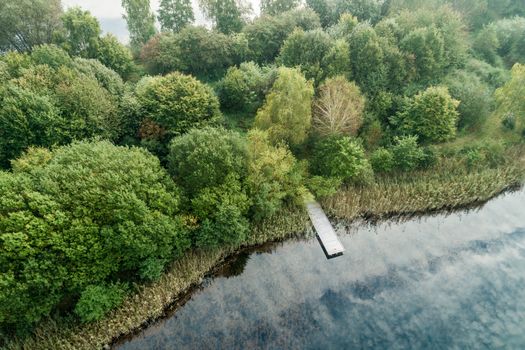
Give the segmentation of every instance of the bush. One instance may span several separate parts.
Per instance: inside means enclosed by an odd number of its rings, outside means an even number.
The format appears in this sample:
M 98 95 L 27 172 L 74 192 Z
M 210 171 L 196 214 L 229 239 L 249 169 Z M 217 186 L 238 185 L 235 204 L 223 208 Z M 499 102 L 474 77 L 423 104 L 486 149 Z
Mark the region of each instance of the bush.
M 173 139 L 169 147 L 168 164 L 168 171 L 191 199 L 203 189 L 222 185 L 229 174 L 233 174 L 237 179 L 244 178 L 247 173 L 247 152 L 246 143 L 240 134 L 220 128 L 193 129 L 187 134 Z
M 464 71 L 456 71 L 453 75 L 448 77 L 446 83 L 452 97 L 460 101 L 458 106 L 459 118 L 458 124 L 459 128 L 479 129 L 484 123 L 488 117 L 493 106 L 493 102 L 492 93 L 488 85 L 482 82 L 479 77 L 472 73 L 468 73 Z
M 306 139 L 311 123 L 311 103 L 313 95 L 313 88 L 311 82 L 308 82 L 297 69 L 280 67 L 278 73 L 278 77 L 266 99 L 265 103 L 257 113 L 255 123 L 256 127 L 263 130 L 268 130 L 270 140 L 275 143 L 285 142 L 291 146 L 296 146 L 302 143 Z
M 124 91 L 124 84 L 122 79 L 117 73 L 104 65 L 97 60 L 91 59 L 75 58 L 73 65 L 73 68 L 80 72 L 97 80 L 103 88 L 104 88 L 108 91 L 115 97 L 119 98 L 123 95 Z
M 408 102 L 403 110 L 396 115 L 395 122 L 398 126 L 401 133 L 407 135 L 418 135 L 421 142 L 443 142 L 454 138 L 456 134 L 456 126 L 459 114 L 456 109 L 459 103 L 459 101 L 453 99 L 449 94 L 447 88 L 443 87 L 431 87 L 416 95 L 413 99 Z
M 313 193 L 316 198 L 322 198 L 331 196 L 335 194 L 339 189 L 342 183 L 340 178 L 327 178 L 320 176 L 314 176 L 309 178 L 306 184 L 307 188 Z
M 241 63 L 240 68 L 234 67 L 229 68 L 224 78 L 219 83 L 217 89 L 222 108 L 231 110 L 252 112 L 256 110 L 262 105 L 265 95 L 275 80 L 274 70 L 261 68 L 253 62 Z
M 355 136 L 362 124 L 365 101 L 364 97 L 360 94 L 360 89 L 353 83 L 348 82 L 344 77 L 339 76 L 334 78 L 329 79 L 320 86 L 319 92 L 319 96 L 314 103 L 314 113 L 313 122 L 314 128 L 320 135 L 325 136 L 337 134 Z
M 422 161 L 425 157 L 425 153 L 423 149 L 419 147 L 418 142 L 418 138 L 415 136 L 406 136 L 404 137 L 396 137 L 395 140 L 396 144 L 392 147 L 392 151 L 394 158 L 394 163 L 396 168 L 402 171 L 409 171 L 414 170 L 419 167 Z
M 85 288 L 81 294 L 80 298 L 75 307 L 75 312 L 83 322 L 92 322 L 101 319 L 106 313 L 120 304 L 126 294 L 125 285 L 121 284 L 110 284 L 108 285 L 91 285 Z
M 357 141 L 345 136 L 331 136 L 321 140 L 315 146 L 312 164 L 312 171 L 315 175 L 319 175 L 331 178 L 338 178 L 347 183 L 367 183 L 372 179 L 373 173 L 370 164 L 366 158 L 363 147 Z
M 8 332 L 21 332 L 51 313 L 61 302 L 61 308 L 73 307 L 66 302 L 74 300 L 90 286 L 98 286 L 110 281 L 119 282 L 140 280 L 139 273 L 150 259 L 165 261 L 178 257 L 189 245 L 185 226 L 177 215 L 179 204 L 178 190 L 156 158 L 142 149 L 118 147 L 106 141 L 96 142 L 81 142 L 56 149 L 52 152 L 33 149 L 13 163 L 13 173 L 0 173 L 0 229 L 3 248 L 0 252 L 0 330 Z M 82 304 L 78 308 L 85 311 L 85 316 L 95 309 Z
M 218 100 L 211 88 L 192 77 L 175 72 L 163 77 L 150 78 L 140 89 L 137 89 L 138 98 L 141 104 L 144 116 L 161 127 L 165 131 L 167 136 L 171 137 L 183 134 L 193 128 L 201 128 L 205 126 L 217 124 L 221 117 Z
M 375 173 L 389 173 L 394 169 L 395 165 L 394 157 L 393 153 L 389 150 L 384 148 L 379 148 L 371 155 L 370 162 L 372 167 Z
M 515 129 L 516 125 L 516 119 L 514 114 L 512 113 L 506 113 L 503 117 L 501 121 L 503 128 L 510 131 Z

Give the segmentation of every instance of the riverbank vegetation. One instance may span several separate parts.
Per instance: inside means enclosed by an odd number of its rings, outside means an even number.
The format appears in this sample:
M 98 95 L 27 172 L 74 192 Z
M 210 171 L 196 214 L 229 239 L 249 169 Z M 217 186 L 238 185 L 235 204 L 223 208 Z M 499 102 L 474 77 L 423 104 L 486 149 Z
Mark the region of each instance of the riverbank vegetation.
M 62 9 L 60 1 L 5 1 L 0 6 L 0 172 L 0 344 L 12 348 L 98 348 L 160 316 L 166 307 L 228 255 L 240 247 L 283 239 L 309 227 L 301 204 L 315 195 L 331 215 L 351 221 L 459 207 L 484 201 L 523 182 L 523 143 L 525 132 L 525 8 L 521 1 L 345 1 L 307 0 L 305 5 L 294 1 L 262 1 L 260 17 L 251 18 L 244 3 L 219 0 L 200 2 L 212 28 L 196 27 L 190 1 L 162 1 L 158 19 L 163 29 L 159 32 L 148 0 L 123 1 L 131 42 L 128 48 L 110 35 L 102 36 L 98 20 L 81 8 Z

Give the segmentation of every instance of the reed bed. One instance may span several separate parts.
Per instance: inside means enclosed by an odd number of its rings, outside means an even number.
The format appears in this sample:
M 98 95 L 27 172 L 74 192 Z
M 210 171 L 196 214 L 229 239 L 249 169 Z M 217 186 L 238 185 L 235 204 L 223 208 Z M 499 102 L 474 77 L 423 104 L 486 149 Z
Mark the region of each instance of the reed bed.
M 447 209 L 452 209 L 486 201 L 508 189 L 518 186 L 522 183 L 524 172 L 523 166 L 505 166 L 493 169 L 485 169 L 473 172 L 441 171 L 434 169 L 418 174 L 413 174 L 409 177 L 404 175 L 382 178 L 378 178 L 373 184 L 366 186 L 351 186 L 322 201 L 323 206 L 329 215 L 349 221 L 364 218 L 382 219 L 393 216 L 414 214 Z

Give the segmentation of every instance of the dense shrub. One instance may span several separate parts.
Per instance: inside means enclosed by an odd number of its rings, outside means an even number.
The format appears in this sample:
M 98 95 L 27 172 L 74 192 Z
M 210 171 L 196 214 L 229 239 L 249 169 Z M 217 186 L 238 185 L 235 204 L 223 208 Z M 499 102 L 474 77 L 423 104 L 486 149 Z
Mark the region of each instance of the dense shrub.
M 313 95 L 313 88 L 311 82 L 308 82 L 297 69 L 281 67 L 278 71 L 278 77 L 273 85 L 271 90 L 267 96 L 265 103 L 257 113 L 255 123 L 256 127 L 263 130 L 268 130 L 270 140 L 275 143 L 286 141 L 290 146 L 295 146 L 300 144 L 306 139 L 311 123 L 311 103 Z
M 307 187 L 312 193 L 316 198 L 328 197 L 335 194 L 339 189 L 342 183 L 340 178 L 328 178 L 321 176 L 313 176 L 307 180 L 306 185 Z
M 311 165 L 312 171 L 315 175 L 321 175 L 330 178 L 338 178 L 347 183 L 368 183 L 372 178 L 373 174 L 371 166 L 366 158 L 363 147 L 356 141 L 346 136 L 335 135 L 323 139 L 316 144 Z
M 348 82 L 344 77 L 339 76 L 334 78 L 329 79 L 320 86 L 318 96 L 314 101 L 313 114 L 313 125 L 316 132 L 323 136 L 338 134 L 345 135 L 356 136 L 358 131 L 362 124 L 365 101 L 364 97 L 360 94 L 360 89 L 353 83 Z
M 191 130 L 188 134 L 174 138 L 170 145 L 170 151 L 168 157 L 168 165 L 170 173 L 186 193 L 191 204 L 188 208 L 199 219 L 200 227 L 194 234 L 193 241 L 196 246 L 203 247 L 214 247 L 222 243 L 239 243 L 244 238 L 248 228 L 248 222 L 245 216 L 249 208 L 249 204 L 245 189 L 241 182 L 247 175 L 248 159 L 246 142 L 240 134 L 222 129 L 204 128 Z
M 406 105 L 402 111 L 397 114 L 396 118 L 396 122 L 401 133 L 407 135 L 417 135 L 421 142 L 443 142 L 454 138 L 456 134 L 456 127 L 458 116 L 457 108 L 459 101 L 452 99 L 446 87 L 431 87 L 419 93 L 411 100 Z
M 373 152 L 370 158 L 370 162 L 373 169 L 375 173 L 387 173 L 391 172 L 394 168 L 395 164 L 394 158 L 394 154 L 388 149 L 380 148 Z
M 36 47 L 35 47 L 31 53 L 31 59 L 34 64 L 41 65 L 47 65 L 55 69 L 56 69 L 62 66 L 67 66 L 72 63 L 72 59 L 67 52 L 55 45 L 41 45 Z
M 248 48 L 247 54 L 249 59 L 259 63 L 271 63 L 279 53 L 280 48 L 290 33 L 297 27 L 305 30 L 312 30 L 320 27 L 319 18 L 315 12 L 310 9 L 295 9 L 297 10 L 288 11 L 276 16 L 271 16 L 265 15 L 257 18 L 251 23 L 244 27 L 243 32 L 247 40 Z
M 425 157 L 425 153 L 423 149 L 418 145 L 418 138 L 415 136 L 408 136 L 404 137 L 395 137 L 395 144 L 392 148 L 392 151 L 394 158 L 395 169 L 396 168 L 402 171 L 410 171 L 418 168 Z
M 90 322 L 98 320 L 104 316 L 109 311 L 119 305 L 122 301 L 126 292 L 123 284 L 111 284 L 109 285 L 92 285 L 85 288 L 80 297 L 75 307 L 75 312 L 83 322 Z
M 0 173 L 0 235 L 3 248 L 0 252 L 0 330 L 22 331 L 51 313 L 61 302 L 61 307 L 67 307 L 90 286 L 100 286 L 111 280 L 139 280 L 138 273 L 149 259 L 157 259 L 165 263 L 180 255 L 188 246 L 184 226 L 176 216 L 179 204 L 177 190 L 155 157 L 140 149 L 117 147 L 107 142 L 80 142 L 52 151 L 32 150 L 13 163 L 13 173 Z M 94 310 L 105 310 L 109 300 L 100 300 L 101 305 L 82 305 L 78 308 L 85 310 L 84 317 Z
M 74 69 L 86 75 L 96 79 L 100 84 L 103 87 L 115 97 L 120 98 L 124 91 L 124 84 L 122 78 L 114 71 L 104 65 L 97 60 L 91 59 L 76 58 L 72 64 Z
M 459 113 L 458 128 L 480 129 L 488 117 L 493 106 L 493 101 L 491 89 L 474 74 L 463 71 L 457 71 L 446 79 L 446 84 L 452 97 L 460 102 L 457 108 Z
M 265 96 L 275 79 L 276 71 L 270 68 L 261 68 L 255 63 L 251 62 L 242 63 L 239 67 L 233 67 L 229 68 L 224 78 L 218 84 L 217 89 L 222 108 L 239 111 L 247 111 L 249 112 L 257 110 L 262 104 Z
M 176 72 L 162 77 L 149 78 L 141 87 L 137 89 L 137 93 L 143 112 L 143 116 L 160 126 L 165 132 L 167 137 L 171 137 L 182 134 L 193 128 L 198 128 L 217 123 L 221 117 L 218 100 L 212 89 L 191 76 L 184 75 Z
M 245 140 L 236 132 L 213 128 L 205 128 L 201 129 L 194 129 L 185 135 L 173 139 L 169 147 L 168 166 L 169 172 L 191 199 L 204 188 L 215 187 L 223 184 L 228 174 L 233 174 L 236 179 L 245 178 L 247 170 L 247 152 Z
M 339 44 L 326 33 L 320 29 L 311 30 L 306 32 L 301 29 L 297 29 L 288 36 L 280 50 L 280 53 L 276 60 L 277 63 L 289 67 L 299 67 L 307 79 L 312 79 L 317 86 L 322 81 L 327 77 L 339 74 L 344 74 L 349 73 L 350 68 L 349 53 L 348 45 L 343 41 L 339 50 Z

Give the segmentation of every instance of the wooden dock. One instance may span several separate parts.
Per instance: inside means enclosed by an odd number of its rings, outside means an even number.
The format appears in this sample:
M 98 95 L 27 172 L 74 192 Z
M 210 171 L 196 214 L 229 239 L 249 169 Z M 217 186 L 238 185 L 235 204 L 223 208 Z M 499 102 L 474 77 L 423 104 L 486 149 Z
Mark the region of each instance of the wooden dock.
M 336 233 L 330 222 L 319 203 L 313 201 L 306 203 L 307 211 L 317 233 L 317 237 L 327 258 L 330 259 L 342 255 L 345 250 L 338 238 Z

